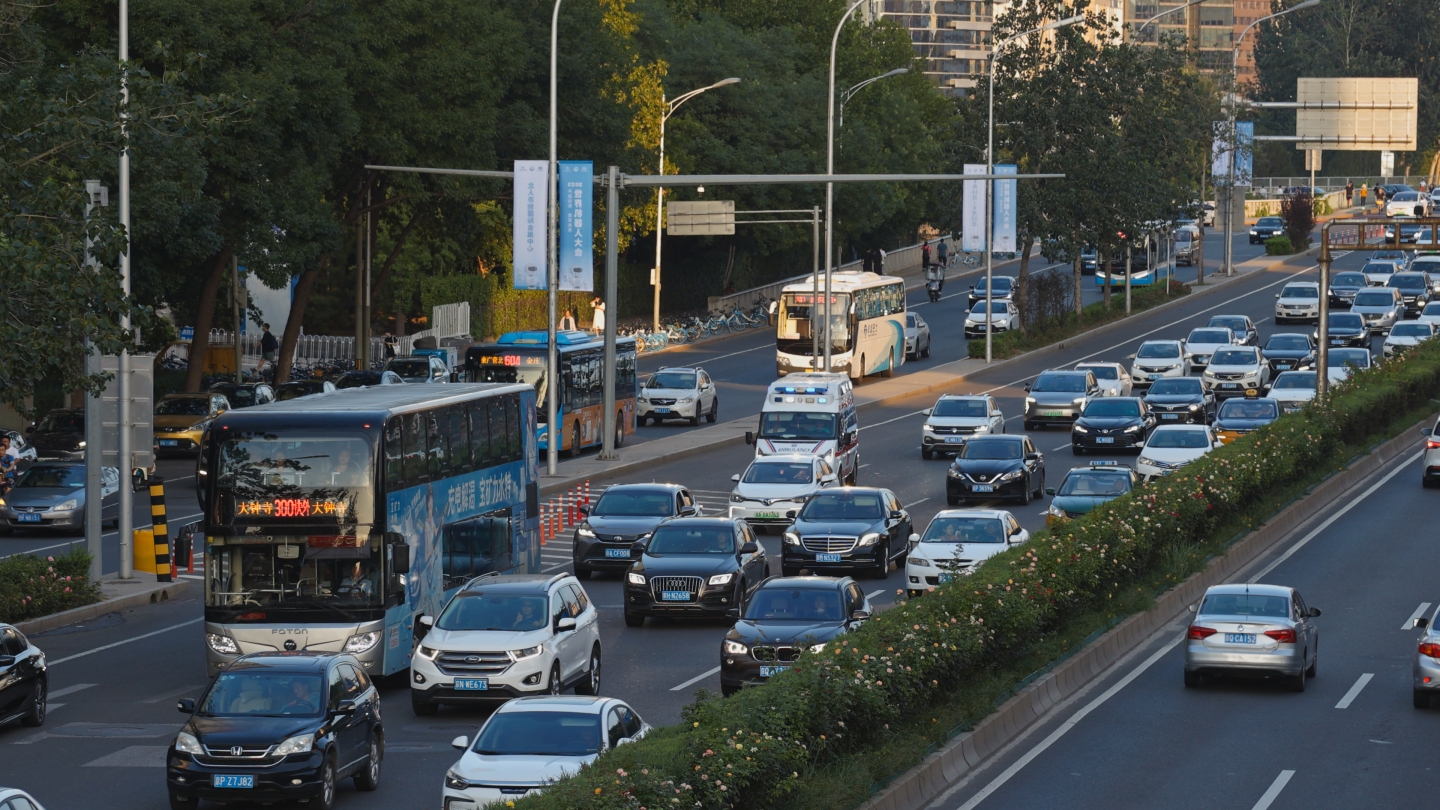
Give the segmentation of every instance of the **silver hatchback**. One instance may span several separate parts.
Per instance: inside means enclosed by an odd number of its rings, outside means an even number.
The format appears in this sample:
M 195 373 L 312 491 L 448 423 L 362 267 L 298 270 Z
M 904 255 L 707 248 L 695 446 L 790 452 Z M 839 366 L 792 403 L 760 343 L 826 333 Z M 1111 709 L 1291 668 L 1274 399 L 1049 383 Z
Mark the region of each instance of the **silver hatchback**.
M 1295 692 L 1304 692 L 1307 677 L 1315 677 L 1318 660 L 1318 627 L 1310 620 L 1321 615 L 1318 609 L 1308 607 L 1295 589 L 1283 586 L 1244 583 L 1214 586 L 1208 589 L 1201 603 L 1190 607 L 1197 614 L 1187 630 L 1184 665 L 1184 682 L 1187 687 L 1200 686 L 1207 675 L 1258 675 L 1284 677 Z

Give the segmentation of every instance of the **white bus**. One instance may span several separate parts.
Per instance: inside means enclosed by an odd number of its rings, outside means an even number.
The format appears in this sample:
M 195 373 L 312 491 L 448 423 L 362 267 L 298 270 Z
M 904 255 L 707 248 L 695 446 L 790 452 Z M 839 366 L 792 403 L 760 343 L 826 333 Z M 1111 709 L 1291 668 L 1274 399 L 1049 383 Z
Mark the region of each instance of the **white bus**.
M 889 377 L 904 363 L 906 298 L 904 279 L 865 272 L 837 272 L 832 275 L 830 308 L 831 328 L 831 370 L 848 374 L 854 380 L 876 372 Z M 777 313 L 777 375 L 782 377 L 790 373 L 824 370 L 824 341 L 812 342 L 812 328 L 821 330 L 825 308 L 823 286 L 817 296 L 812 280 L 788 285 L 782 290 Z M 819 348 L 819 357 L 811 356 L 816 344 Z

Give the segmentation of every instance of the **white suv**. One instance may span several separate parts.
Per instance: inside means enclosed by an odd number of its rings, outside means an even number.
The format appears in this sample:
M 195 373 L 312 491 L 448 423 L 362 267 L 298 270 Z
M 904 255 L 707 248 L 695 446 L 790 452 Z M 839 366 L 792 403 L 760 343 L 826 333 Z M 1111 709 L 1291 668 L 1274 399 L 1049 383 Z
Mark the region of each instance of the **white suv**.
M 1276 324 L 1281 324 L 1294 320 L 1308 321 L 1319 319 L 1319 284 L 1311 282 L 1293 282 L 1286 285 L 1276 297 L 1274 320 Z
M 718 394 L 714 383 L 704 369 L 698 368 L 661 368 L 643 383 L 637 399 L 637 424 L 643 426 L 647 420 L 658 423 L 668 419 L 687 419 L 693 427 L 698 425 L 702 417 L 709 423 L 717 422 L 718 415 Z
M 601 649 L 597 609 L 573 574 L 548 575 L 483 575 L 472 580 L 452 597 L 437 617 L 421 615 L 411 669 L 411 704 L 416 715 L 433 715 L 441 704 L 492 704 L 527 695 L 556 695 L 573 686 L 578 694 L 597 695 L 601 677 Z

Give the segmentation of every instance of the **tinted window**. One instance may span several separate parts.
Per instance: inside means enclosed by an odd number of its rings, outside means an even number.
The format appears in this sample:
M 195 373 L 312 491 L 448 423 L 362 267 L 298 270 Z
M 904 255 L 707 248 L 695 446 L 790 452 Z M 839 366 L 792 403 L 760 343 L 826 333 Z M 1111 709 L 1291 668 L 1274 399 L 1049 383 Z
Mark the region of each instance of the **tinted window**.
M 1086 378 L 1080 374 L 1041 374 L 1033 385 L 1031 391 L 1036 392 L 1085 393 L 1086 389 Z
M 798 412 L 766 412 L 762 414 L 760 433 L 760 438 L 788 440 L 816 440 L 833 439 L 836 435 L 836 421 L 835 414 Z
M 749 619 L 777 621 L 842 621 L 846 615 L 840 594 L 833 589 L 768 587 L 755 592 L 744 616 Z
M 667 517 L 675 514 L 675 507 L 670 492 L 662 490 L 644 490 L 610 489 L 605 492 L 596 503 L 591 513 L 598 517 Z
M 1232 366 L 1253 365 L 1259 362 L 1257 353 L 1252 350 L 1228 349 L 1221 349 L 1214 354 L 1211 361 L 1211 366 Z
M 1141 346 L 1136 354 L 1137 358 L 1180 358 L 1180 349 L 1178 344 L 1168 343 L 1146 343 Z
M 68 432 L 81 433 L 84 429 L 83 414 L 73 413 L 52 413 L 46 415 L 41 421 L 36 429 L 40 432 Z
M 1362 368 L 1369 368 L 1371 358 L 1368 351 L 1363 349 L 1353 349 L 1347 350 L 1331 349 L 1327 357 L 1327 366 L 1333 368 L 1339 368 L 1349 364 Z
M 1361 307 L 1379 307 L 1383 308 L 1393 306 L 1395 302 L 1393 294 L 1388 292 L 1363 290 L 1357 293 L 1354 302 L 1354 306 Z
M 155 415 L 173 415 L 204 416 L 209 414 L 210 402 L 208 398 L 188 398 L 164 399 L 155 407 Z
M 1329 315 L 1329 324 L 1332 328 L 1337 327 L 1349 330 L 1359 330 L 1363 328 L 1364 322 L 1362 316 L 1352 313 L 1339 313 Z
M 1232 399 L 1225 402 L 1221 407 L 1217 415 L 1217 419 L 1261 420 L 1278 418 L 1279 414 L 1276 404 L 1271 401 L 1236 399 Z
M 660 372 L 651 376 L 644 385 L 646 389 L 676 389 L 691 390 L 697 387 L 697 375 L 690 372 Z
M 810 462 L 754 462 L 741 480 L 745 483 L 780 484 L 807 484 L 813 481 L 813 468 Z
M 1203 393 L 1203 385 L 1199 379 L 1191 378 L 1166 378 L 1153 382 L 1149 393 L 1157 395 L 1194 395 Z
M 385 369 L 395 373 L 407 382 L 424 381 L 428 379 L 430 374 L 430 364 L 428 358 L 416 358 L 402 359 L 394 358 L 387 362 Z
M 428 471 L 432 481 L 448 476 L 448 439 L 446 435 L 448 431 L 448 422 L 443 411 L 431 411 L 423 414 L 428 454 Z
M 1067 476 L 1057 492 L 1058 496 L 1078 496 L 1111 497 L 1121 495 L 1129 491 L 1131 486 L 1130 475 L 1123 473 L 1084 471 L 1086 472 L 1073 472 Z
M 392 417 L 386 424 L 384 436 L 385 477 L 387 490 L 393 491 L 403 488 L 404 477 L 403 472 L 403 419 L 399 417 Z
M 67 488 L 75 488 L 84 487 L 84 466 L 36 466 L 27 471 L 16 485 L 20 488 L 37 488 L 44 487 Z
M 1199 611 L 1200 614 L 1211 615 L 1242 616 L 1257 616 L 1279 618 L 1289 618 L 1288 599 L 1283 596 L 1252 594 L 1210 594 L 1205 599 Z
M 947 517 L 939 516 L 932 520 L 921 541 L 928 543 L 976 543 L 995 544 L 1004 543 L 1006 539 L 1006 532 L 1001 520 L 997 518 L 981 517 Z
M 886 515 L 881 495 L 877 493 L 824 493 L 811 499 L 800 513 L 800 519 L 815 521 L 832 520 L 878 520 Z
M 1119 373 L 1117 368 L 1112 366 L 1089 366 L 1084 368 L 1093 374 L 1097 379 L 1112 380 L 1119 380 Z
M 1283 227 L 1283 221 L 1277 217 L 1262 217 L 1257 222 L 1257 226 L 1266 227 Z
M 986 459 L 990 460 L 1005 459 L 1020 459 L 1023 455 L 1021 442 L 1009 440 L 972 440 L 962 445 L 958 458 L 971 459 Z
M 408 485 L 413 485 L 427 480 L 425 437 L 421 414 L 414 413 L 403 415 L 404 431 L 404 477 Z
M 598 753 L 602 747 L 601 714 L 546 711 L 533 712 L 519 711 L 498 711 L 489 718 L 470 750 L 481 755 L 544 756 L 580 757 Z
M 974 417 L 983 418 L 989 415 L 986 401 L 975 399 L 942 399 L 937 402 L 932 411 L 932 416 L 943 417 Z
M 1126 399 L 1099 399 L 1090 401 L 1082 414 L 1087 417 L 1140 417 L 1140 403 L 1134 400 Z
M 1288 286 L 1281 292 L 1281 297 L 1285 299 L 1314 299 L 1318 298 L 1318 288 L 1309 286 Z
M 1279 376 L 1273 384 L 1273 389 L 1314 389 L 1316 382 L 1316 372 L 1288 372 Z
M 1265 351 L 1308 351 L 1311 345 L 1307 338 L 1297 335 L 1277 335 L 1270 338 L 1265 345 Z
M 1393 288 L 1411 291 L 1422 291 L 1426 289 L 1427 285 L 1425 277 L 1419 274 L 1396 274 L 1391 276 L 1386 285 Z
M 1211 319 L 1209 326 L 1223 327 L 1228 328 L 1237 335 L 1242 335 L 1248 331 L 1248 326 L 1243 318 L 1232 316 L 1218 316 Z
M 469 425 L 470 452 L 473 465 L 478 468 L 489 466 L 493 460 L 490 450 L 490 441 L 489 424 L 487 414 L 488 406 L 484 401 L 470 403 L 466 409 Z
M 1232 336 L 1228 329 L 1224 330 L 1214 329 L 1199 329 L 1192 331 L 1188 339 L 1188 343 L 1212 344 L 1226 344 L 1231 342 Z
M 216 678 L 196 713 L 207 716 L 318 716 L 325 705 L 325 693 L 321 677 L 313 673 L 299 673 L 258 669 L 241 669 L 222 672 Z
M 1368 283 L 1363 275 L 1364 274 L 1347 272 L 1336 275 L 1331 282 L 1331 287 L 1344 287 L 1351 286 L 1362 287 Z
M 1428 337 L 1432 334 L 1430 324 L 1412 323 L 1397 323 L 1390 333 L 1394 336 L 1419 337 Z
M 504 630 L 531 631 L 547 627 L 550 619 L 547 609 L 547 597 L 541 593 L 461 592 L 454 597 L 436 620 L 435 627 L 446 630 L 500 631 Z
M 735 554 L 737 549 L 735 544 L 734 531 L 729 525 L 715 526 L 678 526 L 662 524 L 653 534 L 647 548 L 650 554 Z
M 441 531 L 442 571 L 445 588 L 454 587 L 478 575 L 494 571 L 506 571 L 514 566 L 511 513 L 506 509 L 475 518 L 445 525 Z
M 1146 443 L 1146 448 L 1176 448 L 1199 449 L 1209 447 L 1209 441 L 1204 431 L 1200 430 L 1172 429 L 1161 428 L 1153 433 Z
M 469 432 L 469 423 L 467 417 L 467 409 L 462 405 L 447 409 L 450 469 L 453 476 L 472 471 Z

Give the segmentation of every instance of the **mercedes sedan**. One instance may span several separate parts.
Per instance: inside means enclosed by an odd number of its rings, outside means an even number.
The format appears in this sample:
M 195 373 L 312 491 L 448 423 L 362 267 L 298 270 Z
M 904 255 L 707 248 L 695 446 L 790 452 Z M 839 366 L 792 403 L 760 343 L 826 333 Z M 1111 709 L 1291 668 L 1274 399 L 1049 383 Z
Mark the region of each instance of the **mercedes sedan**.
M 878 578 L 887 578 L 891 562 L 903 562 L 908 549 L 908 537 L 911 532 L 911 517 L 891 490 L 877 488 L 849 487 L 829 490 L 817 495 L 808 502 L 784 536 L 782 547 L 782 572 L 787 578 L 808 569 L 812 574 L 826 574 L 830 572 L 865 571 Z

